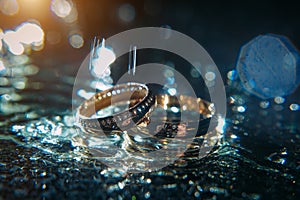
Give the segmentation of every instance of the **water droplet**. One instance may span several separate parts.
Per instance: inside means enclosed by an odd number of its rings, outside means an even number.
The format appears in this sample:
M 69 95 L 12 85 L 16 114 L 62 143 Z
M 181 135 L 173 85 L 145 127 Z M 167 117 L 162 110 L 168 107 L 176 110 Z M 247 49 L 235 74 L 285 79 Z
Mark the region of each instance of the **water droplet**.
M 230 80 L 232 80 L 232 81 L 237 79 L 237 74 L 236 70 L 231 70 L 233 71 L 229 71 L 227 74 L 227 78 Z
M 174 106 L 170 108 L 172 112 L 177 113 L 181 110 L 177 107 Z
M 122 182 L 118 182 L 118 185 L 121 190 L 124 188 L 125 184 Z
M 174 72 L 172 70 L 168 69 L 166 69 L 163 74 L 164 74 L 164 77 L 169 78 L 170 77 L 174 77 Z
M 151 193 L 150 192 L 146 192 L 144 196 L 147 200 L 148 199 L 151 197 Z
M 147 180 L 146 178 L 146 183 L 150 184 L 152 182 L 150 178 L 148 178 Z
M 48 174 L 45 172 L 43 172 L 39 175 L 42 177 L 46 176 Z
M 291 111 L 295 111 L 300 110 L 300 108 L 299 104 L 294 104 L 296 103 L 292 104 L 291 104 L 289 108 L 290 108 Z
M 235 103 L 233 104 L 241 105 L 245 104 L 246 101 L 245 100 L 242 96 L 238 95 L 233 95 L 231 96 L 230 97 L 230 102 Z
M 281 97 L 275 97 L 274 100 L 275 103 L 279 104 L 283 104 L 285 102 L 285 98 Z
M 237 109 L 237 111 L 242 113 L 246 111 L 246 107 L 242 106 L 238 106 Z
M 233 133 L 230 137 L 232 138 L 230 139 L 235 139 L 239 138 L 235 135 Z
M 176 88 L 170 88 L 166 91 L 168 91 L 168 93 L 172 96 L 176 95 L 177 91 Z
M 265 109 L 269 107 L 270 104 L 269 101 L 261 101 L 263 102 L 259 102 L 261 103 L 259 104 L 261 108 Z

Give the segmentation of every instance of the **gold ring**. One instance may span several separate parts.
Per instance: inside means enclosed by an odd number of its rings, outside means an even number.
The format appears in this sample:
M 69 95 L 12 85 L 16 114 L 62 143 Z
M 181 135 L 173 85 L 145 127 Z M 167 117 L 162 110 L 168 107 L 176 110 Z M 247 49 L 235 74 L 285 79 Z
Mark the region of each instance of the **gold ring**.
M 114 130 L 125 130 L 136 124 L 140 123 L 140 122 L 149 111 L 152 106 L 155 102 L 155 98 L 149 90 L 146 84 L 134 83 L 130 82 L 132 83 L 120 84 L 115 86 L 107 90 L 99 92 L 79 106 L 77 113 L 77 120 L 82 127 L 86 129 L 90 129 L 99 130 L 100 128 L 105 131 Z M 116 112 L 112 112 L 112 107 L 125 107 L 122 111 Z M 100 112 L 102 112 L 102 116 L 96 115 Z
M 180 112 L 195 112 L 200 114 L 200 119 L 199 124 L 202 128 L 203 123 L 207 126 L 209 121 L 205 119 L 210 119 L 215 113 L 215 109 L 214 104 L 209 102 L 202 99 L 189 96 L 181 95 L 177 96 L 173 96 L 165 94 L 155 95 L 155 104 L 151 110 L 155 110 L 155 108 L 160 107 L 167 112 L 167 116 L 163 119 L 157 120 L 163 122 L 154 130 L 154 136 L 161 138 L 171 138 L 176 136 L 177 132 L 186 127 L 188 123 L 194 123 L 198 120 L 186 121 L 181 119 Z M 152 116 L 147 116 L 147 120 L 144 119 L 144 122 L 146 122 L 145 127 L 150 123 Z

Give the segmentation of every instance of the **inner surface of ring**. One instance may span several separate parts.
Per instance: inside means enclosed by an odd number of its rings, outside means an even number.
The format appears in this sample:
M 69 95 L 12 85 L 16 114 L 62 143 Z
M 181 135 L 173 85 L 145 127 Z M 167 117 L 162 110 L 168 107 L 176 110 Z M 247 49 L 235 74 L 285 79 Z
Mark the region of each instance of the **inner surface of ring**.
M 165 108 L 177 107 L 180 111 L 196 111 L 201 115 L 206 118 L 210 118 L 215 113 L 215 109 L 213 103 L 211 103 L 200 98 L 196 98 L 189 96 L 182 95 L 176 96 L 161 94 L 156 96 L 156 104 L 161 106 Z

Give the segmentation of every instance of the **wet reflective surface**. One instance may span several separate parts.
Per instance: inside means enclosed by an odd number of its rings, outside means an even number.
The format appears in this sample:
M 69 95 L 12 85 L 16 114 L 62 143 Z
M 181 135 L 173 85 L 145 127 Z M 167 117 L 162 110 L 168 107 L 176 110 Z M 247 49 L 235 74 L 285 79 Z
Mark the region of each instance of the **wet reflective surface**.
M 300 145 L 299 110 L 292 109 L 297 96 L 297 92 L 291 97 L 266 101 L 262 101 L 243 92 L 240 84 L 233 71 L 229 72 L 227 83 L 228 111 L 224 141 L 209 155 L 201 159 L 197 157 L 198 152 L 191 150 L 173 164 L 158 171 L 138 174 L 131 174 L 111 169 L 89 155 L 86 149 L 80 147 L 80 138 L 73 124 L 73 119 L 71 113 L 71 89 L 75 77 L 66 75 L 57 77 L 52 70 L 43 69 L 39 71 L 31 69 L 35 72 L 30 76 L 21 71 L 19 78 L 9 79 L 6 89 L 10 88 L 14 91 L 1 96 L 0 172 L 1 180 L 0 184 L 1 196 L 6 199 L 26 197 L 31 198 L 65 198 L 76 199 L 89 198 L 118 199 L 180 198 L 191 199 L 195 198 L 212 199 L 236 198 L 251 199 L 297 199 L 299 195 Z M 18 83 L 20 79 L 27 79 L 26 83 L 23 88 Z
M 0 199 L 133 199 L 300 199 L 300 143 L 300 113 L 299 88 L 290 96 L 264 100 L 258 99 L 245 92 L 238 80 L 235 68 L 240 48 L 253 38 L 261 34 L 273 33 L 287 36 L 296 47 L 300 46 L 300 26 L 298 7 L 292 2 L 258 1 L 231 3 L 224 1 L 218 4 L 214 1 L 157 1 L 153 0 L 135 1 L 130 0 L 110 1 L 56 0 L 30 1 L 0 0 L 0 50 L 0 155 Z M 195 140 L 192 148 L 173 164 L 154 172 L 132 174 L 109 168 L 93 157 L 85 146 L 86 143 L 75 127 L 72 115 L 72 91 L 77 69 L 89 51 L 94 37 L 101 39 L 129 29 L 146 26 L 170 28 L 186 34 L 202 44 L 216 62 L 226 86 L 227 100 L 228 107 L 224 137 L 208 156 L 199 160 L 197 146 L 202 140 Z M 171 67 L 180 66 L 191 81 L 197 85 L 200 94 L 208 100 L 208 92 L 204 90 L 205 82 L 194 68 L 186 68 L 186 63 L 173 59 L 165 59 L 161 53 L 154 55 L 147 52 L 142 57 L 142 52 L 138 52 L 138 64 L 153 62 L 163 63 Z M 34 24 L 40 26 L 44 31 L 37 31 L 33 41 L 30 34 L 18 34 L 19 28 Z M 170 93 L 174 92 L 176 81 L 170 72 L 166 71 L 164 75 L 171 88 Z M 93 81 L 90 90 L 80 92 L 81 96 L 89 96 L 99 82 Z M 125 62 L 116 63 L 120 66 L 126 66 L 116 76 L 126 72 L 128 55 Z M 215 73 L 208 73 L 203 76 L 208 81 L 215 79 Z M 151 141 L 148 150 L 156 147 L 156 141 Z M 121 144 L 125 137 L 113 138 Z M 107 76 L 106 83 L 112 83 L 111 77 Z M 28 56 L 11 56 L 23 53 Z M 17 36 L 12 40 L 13 30 Z M 110 148 L 101 142 L 103 148 Z M 131 150 L 133 146 L 129 145 L 127 151 Z M 206 129 L 205 122 L 201 128 Z M 22 45 L 24 41 L 30 45 Z

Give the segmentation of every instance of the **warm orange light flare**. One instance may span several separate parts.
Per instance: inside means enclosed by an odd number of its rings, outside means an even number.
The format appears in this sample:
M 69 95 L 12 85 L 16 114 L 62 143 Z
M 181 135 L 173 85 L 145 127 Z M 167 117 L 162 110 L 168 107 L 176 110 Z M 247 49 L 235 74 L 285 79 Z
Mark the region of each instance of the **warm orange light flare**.
M 36 18 L 41 17 L 45 17 L 47 16 L 49 12 L 50 0 L 19 0 L 20 10 L 20 14 L 21 14 L 27 17 L 31 17 Z

